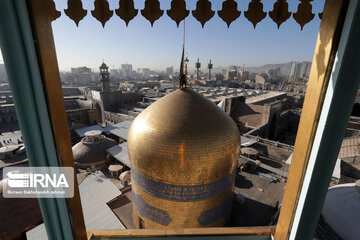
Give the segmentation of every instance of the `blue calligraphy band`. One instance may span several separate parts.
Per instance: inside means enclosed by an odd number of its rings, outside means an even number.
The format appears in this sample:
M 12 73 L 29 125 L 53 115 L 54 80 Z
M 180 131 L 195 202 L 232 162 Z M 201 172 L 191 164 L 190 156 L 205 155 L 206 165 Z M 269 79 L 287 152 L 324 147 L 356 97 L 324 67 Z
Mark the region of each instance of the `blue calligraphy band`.
M 209 183 L 209 184 L 189 186 L 167 184 L 152 180 L 139 173 L 135 169 L 131 169 L 133 179 L 139 188 L 148 193 L 156 197 L 167 200 L 174 201 L 185 202 L 198 201 L 208 199 L 219 195 L 227 190 L 233 185 L 236 176 L 236 172 L 234 169 L 233 173 L 215 182 Z

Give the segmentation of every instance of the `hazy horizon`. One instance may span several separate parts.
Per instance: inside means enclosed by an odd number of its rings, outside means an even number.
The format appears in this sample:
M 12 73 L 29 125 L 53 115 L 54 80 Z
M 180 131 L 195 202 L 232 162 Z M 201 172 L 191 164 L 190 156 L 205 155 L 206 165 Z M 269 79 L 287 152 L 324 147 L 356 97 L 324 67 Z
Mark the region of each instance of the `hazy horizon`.
M 176 23 L 167 16 L 166 10 L 170 9 L 170 1 L 160 1 L 160 8 L 164 10 L 163 16 L 155 22 L 153 27 L 141 14 L 140 10 L 144 8 L 144 0 L 134 0 L 135 8 L 139 10 L 138 15 L 130 22 L 128 28 L 116 14 L 106 23 L 105 28 L 95 19 L 91 15 L 94 5 L 93 1 L 85 1 L 83 8 L 87 10 L 87 16 L 79 23 L 79 27 L 65 15 L 64 11 L 67 7 L 67 0 L 55 0 L 57 10 L 62 13 L 61 17 L 52 23 L 55 43 L 60 71 L 70 71 L 71 67 L 87 66 L 92 69 L 97 69 L 103 60 L 111 68 L 119 68 L 120 64 L 128 63 L 133 65 L 133 69 L 142 68 L 149 68 L 155 70 L 163 70 L 167 67 L 173 66 L 175 72 L 179 66 L 182 48 L 183 21 L 177 29 Z M 304 26 L 302 31 L 292 16 L 278 28 L 274 22 L 268 16 L 254 27 L 244 16 L 244 10 L 247 10 L 250 0 L 238 1 L 238 9 L 241 13 L 240 17 L 231 24 L 230 28 L 218 17 L 216 12 L 222 8 L 222 1 L 212 0 L 212 9 L 216 15 L 206 23 L 204 27 L 190 14 L 186 19 L 186 51 L 189 56 L 189 70 L 192 71 L 197 60 L 199 57 L 203 70 L 211 58 L 214 68 L 233 65 L 249 67 L 261 66 L 267 64 L 278 64 L 296 61 L 312 61 L 320 20 L 317 14 L 323 10 L 324 0 L 315 0 L 311 2 L 315 16 L 313 20 Z M 263 2 L 265 12 L 272 11 L 275 0 Z M 299 1 L 289 0 L 289 12 L 296 12 Z M 110 8 L 112 10 L 119 8 L 119 1 L 109 0 Z M 196 8 L 196 1 L 187 1 L 187 9 L 191 11 Z M 0 63 L 2 58 L 0 54 Z

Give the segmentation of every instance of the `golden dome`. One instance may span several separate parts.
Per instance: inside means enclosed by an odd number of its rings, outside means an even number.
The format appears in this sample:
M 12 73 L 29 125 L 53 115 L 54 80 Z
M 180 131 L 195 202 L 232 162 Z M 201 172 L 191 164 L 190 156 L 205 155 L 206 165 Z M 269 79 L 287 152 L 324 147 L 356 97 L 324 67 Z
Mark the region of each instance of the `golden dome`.
M 128 137 L 128 148 L 132 169 L 132 177 L 135 215 L 139 214 L 146 228 L 151 227 L 187 227 L 220 226 L 225 224 L 225 215 L 231 210 L 231 198 L 235 175 L 235 170 L 240 148 L 240 136 L 236 125 L 232 119 L 228 116 L 216 105 L 191 89 L 187 88 L 183 90 L 178 90 L 158 100 L 142 112 L 134 121 L 130 129 Z

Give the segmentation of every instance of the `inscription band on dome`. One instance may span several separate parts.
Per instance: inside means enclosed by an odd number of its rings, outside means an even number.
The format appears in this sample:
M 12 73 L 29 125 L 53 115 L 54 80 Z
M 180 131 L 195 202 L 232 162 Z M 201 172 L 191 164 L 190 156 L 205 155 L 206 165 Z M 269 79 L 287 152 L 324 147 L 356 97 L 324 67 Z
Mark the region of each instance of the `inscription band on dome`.
M 224 217 L 228 214 L 231 209 L 233 199 L 233 195 L 231 193 L 225 200 L 225 201 L 218 206 L 211 209 L 207 210 L 203 212 L 202 213 L 198 219 L 198 222 L 203 226 L 205 226 L 219 219 Z
M 198 201 L 208 199 L 216 196 L 226 191 L 234 182 L 236 174 L 236 170 L 233 171 L 233 173 L 217 181 L 208 184 L 191 186 L 175 185 L 167 184 L 152 180 L 139 173 L 134 169 L 130 169 L 134 180 L 138 187 L 144 191 L 156 197 L 168 200 L 175 201 L 185 202 Z
M 152 206 L 145 202 L 141 196 L 136 194 L 132 191 L 133 200 L 141 216 L 146 217 L 150 219 L 155 222 L 165 226 L 169 225 L 169 224 L 172 220 L 168 213 L 165 211 Z

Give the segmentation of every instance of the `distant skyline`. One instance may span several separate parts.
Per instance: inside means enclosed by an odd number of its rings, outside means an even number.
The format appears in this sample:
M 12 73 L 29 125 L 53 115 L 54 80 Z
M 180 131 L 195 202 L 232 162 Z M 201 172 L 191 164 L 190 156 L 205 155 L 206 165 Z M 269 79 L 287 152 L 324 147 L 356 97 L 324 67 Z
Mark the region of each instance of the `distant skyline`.
M 91 12 L 94 8 L 94 1 L 84 1 L 84 9 L 88 10 L 87 16 L 76 27 L 75 23 L 64 14 L 67 4 L 67 0 L 55 0 L 56 8 L 63 13 L 61 17 L 52 23 L 59 67 L 63 71 L 69 71 L 71 67 L 87 66 L 93 69 L 98 68 L 103 59 L 110 68 L 119 68 L 121 64 L 126 63 L 133 64 L 133 68 L 147 67 L 156 70 L 163 70 L 167 67 L 174 66 L 174 71 L 178 71 L 181 54 L 183 30 L 183 21 L 177 29 L 176 23 L 167 16 L 166 10 L 170 9 L 170 1 L 160 0 L 160 7 L 164 10 L 164 14 L 153 26 L 141 15 L 140 10 L 144 8 L 144 0 L 135 0 L 135 8 L 139 10 L 138 15 L 126 26 L 124 21 L 114 14 L 112 18 L 106 23 L 105 28 L 95 19 L 91 16 Z M 312 0 L 313 10 L 316 15 L 312 21 L 306 25 L 302 31 L 292 16 L 277 29 L 276 24 L 268 16 L 254 27 L 244 16 L 244 10 L 247 10 L 250 0 L 237 1 L 241 16 L 231 24 L 229 28 L 217 15 L 217 11 L 222 8 L 222 1 L 212 0 L 212 9 L 216 15 L 205 24 L 204 28 L 190 13 L 186 20 L 186 51 L 189 56 L 189 64 L 190 70 L 194 69 L 195 63 L 199 57 L 202 64 L 202 70 L 206 69 L 207 64 L 211 58 L 214 67 L 234 65 L 257 66 L 268 64 L 286 63 L 292 61 L 312 61 L 320 20 L 317 13 L 322 11 L 324 4 L 324 0 Z M 271 11 L 276 0 L 263 1 L 265 13 Z M 296 12 L 299 1 L 295 0 L 289 0 L 289 12 Z M 119 7 L 119 0 L 108 0 L 111 11 Z M 187 1 L 187 9 L 191 11 L 196 8 L 196 1 Z M 3 58 L 0 54 L 0 64 Z

